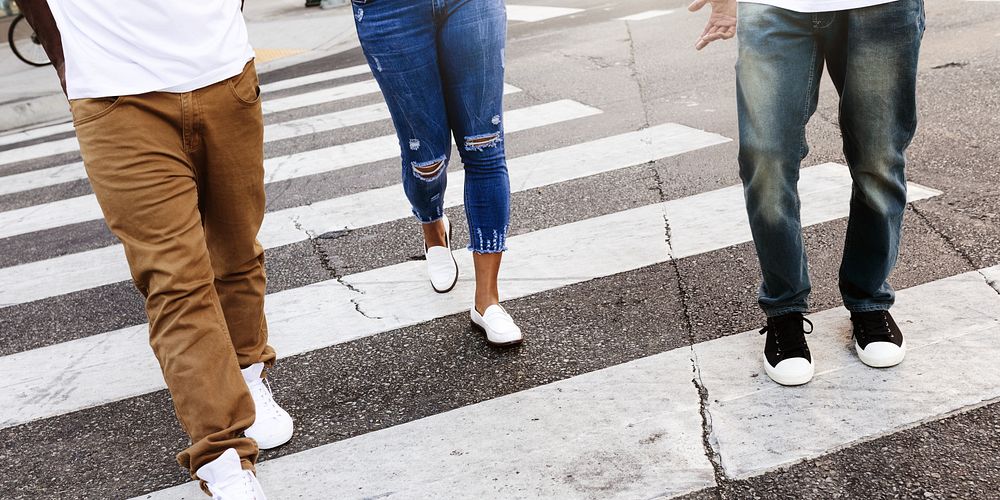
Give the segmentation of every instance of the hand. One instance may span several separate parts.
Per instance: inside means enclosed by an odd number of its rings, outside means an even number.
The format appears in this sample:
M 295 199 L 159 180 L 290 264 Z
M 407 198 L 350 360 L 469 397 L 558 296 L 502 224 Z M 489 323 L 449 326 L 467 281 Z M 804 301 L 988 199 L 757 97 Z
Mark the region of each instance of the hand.
M 700 50 L 716 40 L 727 40 L 733 38 L 736 33 L 737 17 L 737 0 L 694 0 L 687 9 L 692 12 L 698 11 L 707 4 L 711 4 L 712 12 L 704 31 L 696 43 L 696 49 Z

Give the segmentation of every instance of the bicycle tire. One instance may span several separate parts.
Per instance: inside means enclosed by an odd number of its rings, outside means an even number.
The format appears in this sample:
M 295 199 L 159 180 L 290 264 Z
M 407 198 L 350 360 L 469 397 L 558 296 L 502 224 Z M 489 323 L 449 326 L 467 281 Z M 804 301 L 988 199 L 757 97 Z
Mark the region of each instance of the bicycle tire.
M 32 59 L 27 56 L 17 49 L 18 44 L 15 41 L 15 33 L 20 23 L 27 23 L 27 22 L 22 14 L 18 14 L 11 23 L 8 30 L 8 40 L 10 48 L 17 58 L 23 62 L 32 66 L 41 67 L 52 64 L 47 55 L 47 53 L 44 61 Z M 33 34 L 32 39 L 28 41 L 31 43 L 37 43 L 33 40 L 34 36 Z

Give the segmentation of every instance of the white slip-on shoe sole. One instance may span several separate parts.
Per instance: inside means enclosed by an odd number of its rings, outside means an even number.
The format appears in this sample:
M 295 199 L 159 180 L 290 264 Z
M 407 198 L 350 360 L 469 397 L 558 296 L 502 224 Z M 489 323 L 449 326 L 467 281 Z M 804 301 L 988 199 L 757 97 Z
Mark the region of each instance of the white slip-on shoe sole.
M 814 377 L 814 364 L 803 358 L 791 358 L 780 361 L 775 367 L 771 367 L 769 363 L 765 360 L 763 364 L 767 375 L 775 382 L 784 386 L 796 386 L 808 383 Z
M 861 361 L 868 366 L 875 368 L 887 368 L 897 365 L 903 361 L 906 353 L 906 344 L 904 339 L 901 346 L 897 346 L 891 342 L 873 342 L 868 344 L 865 349 L 862 349 L 859 344 L 855 341 L 855 349 Z
M 520 329 L 499 305 L 494 305 L 487 309 L 484 315 L 480 315 L 474 306 L 470 311 L 471 325 L 477 330 L 485 334 L 487 342 L 493 346 L 502 347 L 520 345 L 523 341 L 523 335 Z M 489 321 L 485 317 L 497 317 L 494 313 L 490 313 L 492 308 L 498 308 L 502 313 L 503 325 L 491 325 Z
M 425 249 L 425 255 L 428 274 L 433 290 L 438 293 L 445 293 L 449 292 L 456 286 L 459 274 L 459 269 L 451 248 L 452 226 L 449 219 L 445 216 L 443 219 L 447 227 L 446 247 L 436 246 Z

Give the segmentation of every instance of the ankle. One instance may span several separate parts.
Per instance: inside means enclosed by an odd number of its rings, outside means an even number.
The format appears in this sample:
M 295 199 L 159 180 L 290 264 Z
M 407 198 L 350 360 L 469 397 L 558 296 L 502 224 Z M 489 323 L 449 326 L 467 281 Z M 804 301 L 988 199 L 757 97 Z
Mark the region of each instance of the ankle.
M 479 297 L 477 296 L 475 300 L 475 307 L 479 314 L 484 314 L 486 310 L 491 306 L 495 305 L 499 305 L 498 297 L 493 296 L 485 297 Z
M 424 242 L 428 248 L 438 246 L 447 246 L 448 242 L 447 226 L 443 218 L 435 222 L 423 225 Z

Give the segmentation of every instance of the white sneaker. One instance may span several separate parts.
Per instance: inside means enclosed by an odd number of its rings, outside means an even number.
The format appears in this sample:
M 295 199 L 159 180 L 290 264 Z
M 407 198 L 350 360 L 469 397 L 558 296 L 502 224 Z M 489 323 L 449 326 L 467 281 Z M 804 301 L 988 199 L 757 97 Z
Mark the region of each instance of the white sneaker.
M 269 385 L 261 376 L 264 367 L 264 363 L 257 363 L 241 370 L 255 404 L 256 416 L 254 423 L 245 430 L 245 435 L 255 440 L 261 450 L 271 449 L 286 443 L 291 439 L 293 432 L 293 421 L 289 414 L 275 402 Z
M 433 289 L 439 293 L 446 293 L 452 290 L 457 282 L 459 272 L 457 262 L 454 257 L 451 248 L 452 225 L 446 215 L 442 219 L 446 226 L 447 230 L 446 247 L 436 246 L 425 248 L 425 254 L 427 265 L 428 273 Z
M 211 492 L 213 500 L 266 500 L 260 484 L 252 471 L 242 469 L 240 458 L 235 449 L 229 448 L 221 456 L 199 468 L 196 472 L 196 476 L 206 482 L 207 489 Z
M 470 310 L 471 319 L 473 326 L 486 333 L 488 343 L 498 346 L 509 346 L 519 344 L 523 341 L 522 333 L 520 329 L 514 322 L 510 315 L 499 305 L 492 305 L 485 310 L 484 314 L 480 315 L 474 306 Z

